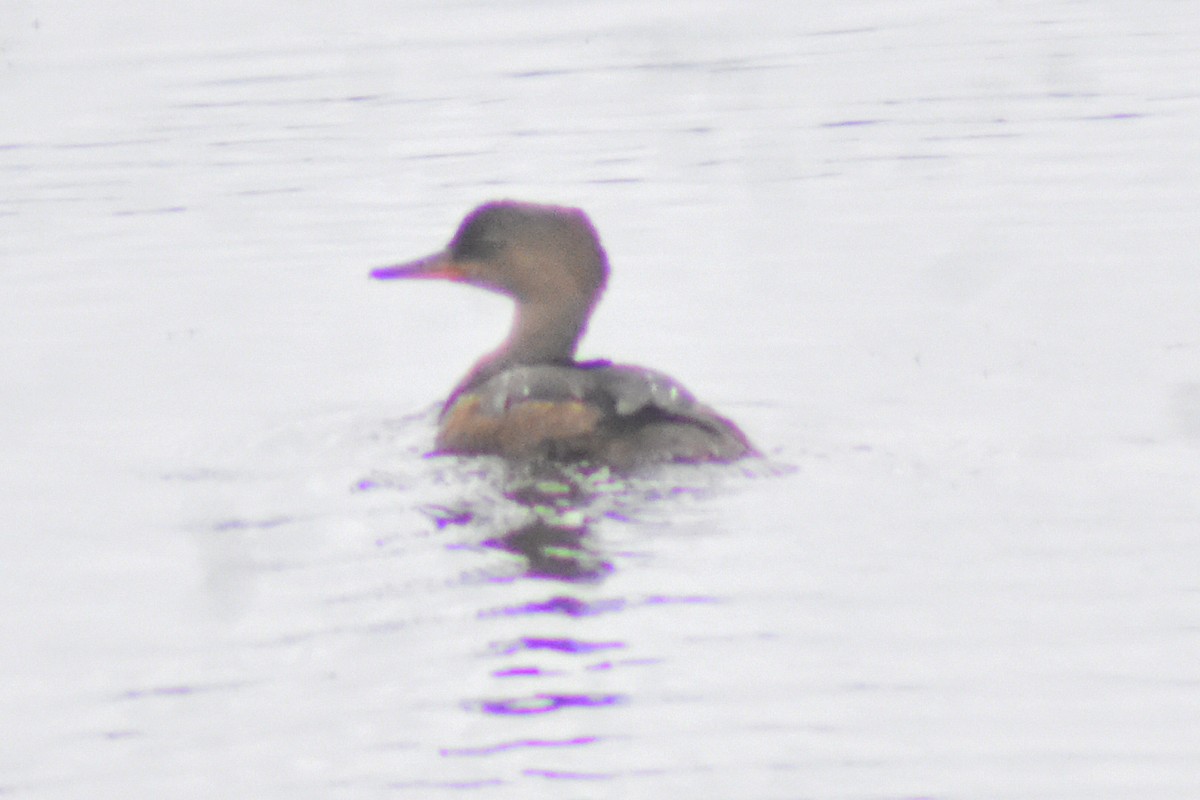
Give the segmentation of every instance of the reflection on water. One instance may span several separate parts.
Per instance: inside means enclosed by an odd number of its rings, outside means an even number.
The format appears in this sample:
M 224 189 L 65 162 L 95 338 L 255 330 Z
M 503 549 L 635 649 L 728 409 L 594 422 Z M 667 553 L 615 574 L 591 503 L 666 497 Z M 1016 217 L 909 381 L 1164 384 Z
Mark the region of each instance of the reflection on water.
M 504 465 L 503 497 L 529 510 L 530 520 L 517 527 L 497 532 L 482 541 L 480 545 L 515 556 L 519 561 L 517 578 L 543 579 L 565 583 L 598 582 L 615 569 L 590 540 L 589 504 L 612 481 L 606 470 L 594 471 L 547 463 L 537 463 L 520 469 Z M 566 637 L 553 638 L 529 635 L 505 642 L 491 642 L 489 652 L 508 661 L 491 673 L 495 678 L 520 678 L 527 686 L 527 679 L 564 673 L 538 662 L 538 655 L 545 652 L 582 657 L 627 647 L 623 641 L 593 642 Z M 497 716 L 547 714 L 569 709 L 602 708 L 626 701 L 620 694 L 576 692 L 536 692 L 465 702 L 466 707 L 479 713 Z M 474 748 L 441 748 L 441 755 L 486 755 L 517 747 L 540 748 L 590 744 L 600 740 L 595 736 L 574 736 L 567 739 L 526 740 Z M 559 604 L 569 608 L 572 598 L 556 595 L 537 605 L 546 608 Z M 454 516 L 460 525 L 470 521 L 469 514 Z M 493 580 L 514 580 L 512 575 L 501 575 Z
M 642 656 L 654 643 L 573 635 L 547 635 L 541 627 L 547 619 L 574 620 L 618 615 L 636 609 L 719 602 L 717 597 L 649 595 L 634 597 L 602 596 L 604 584 L 616 574 L 625 553 L 614 552 L 602 542 L 597 529 L 603 522 L 624 523 L 642 516 L 656 501 L 708 494 L 721 473 L 769 472 L 761 461 L 756 468 L 713 466 L 667 470 L 663 474 L 633 477 L 596 467 L 540 461 L 516 465 L 492 459 L 447 458 L 450 467 L 436 468 L 437 482 L 455 485 L 454 475 L 465 476 L 459 497 L 422 507 L 437 532 L 455 537 L 445 546 L 448 551 L 490 555 L 486 569 L 472 573 L 468 581 L 479 585 L 516 586 L 530 583 L 540 588 L 541 598 L 474 609 L 478 620 L 505 619 L 518 623 L 514 636 L 487 641 L 479 650 L 488 671 L 487 691 L 461 698 L 461 713 L 518 721 L 555 714 L 575 715 L 561 736 L 530 736 L 523 722 L 512 729 L 511 739 L 498 732 L 494 741 L 483 743 L 444 742 L 436 747 L 442 758 L 486 757 L 521 751 L 573 750 L 614 740 L 612 724 L 590 732 L 587 714 L 637 702 L 628 692 L 612 691 L 600 676 L 630 668 L 662 666 L 662 658 Z M 616 777 L 616 772 L 566 770 L 525 764 L 517 773 L 523 777 L 593 781 Z M 506 783 L 498 778 L 480 781 L 395 783 L 392 788 L 479 788 Z M 383 474 L 359 482 L 359 489 L 383 488 L 389 483 Z M 693 485 L 669 480 L 684 474 L 700 481 Z
M 202 703 L 236 702 L 250 709 L 277 709 L 279 686 L 293 684 L 301 694 L 276 725 L 303 740 L 314 712 L 333 727 L 348 726 L 346 752 L 377 754 L 382 785 L 410 796 L 504 786 L 520 793 L 529 782 L 612 782 L 642 775 L 649 766 L 628 761 L 631 751 L 655 761 L 647 748 L 666 703 L 703 704 L 696 689 L 677 697 L 663 687 L 688 684 L 704 665 L 690 661 L 686 629 L 694 636 L 726 635 L 707 625 L 704 616 L 727 608 L 729 599 L 701 568 L 690 578 L 663 564 L 663 545 L 703 542 L 686 523 L 712 526 L 710 503 L 783 469 L 759 458 L 732 465 L 668 466 L 638 475 L 552 463 L 513 465 L 491 458 L 427 457 L 436 409 L 395 420 L 339 415 L 287 424 L 238 459 L 258 466 L 256 473 L 196 466 L 164 474 L 166 481 L 214 490 L 195 511 L 208 517 L 194 533 L 207 561 L 206 597 L 223 622 L 215 663 L 191 680 L 181 675 L 133 683 L 115 697 L 137 719 L 169 706 L 184 720 Z M 128 724 L 110 732 L 135 739 L 140 728 Z M 237 725 L 238 713 L 218 715 L 222 725 Z
M 606 471 L 590 472 L 546 464 L 532 467 L 518 475 L 507 476 L 503 495 L 508 499 L 528 509 L 532 517 L 529 522 L 485 540 L 482 545 L 518 556 L 524 560 L 524 577 L 556 579 L 567 582 L 598 581 L 614 569 L 613 564 L 594 551 L 589 541 L 590 520 L 586 508 L 609 478 Z

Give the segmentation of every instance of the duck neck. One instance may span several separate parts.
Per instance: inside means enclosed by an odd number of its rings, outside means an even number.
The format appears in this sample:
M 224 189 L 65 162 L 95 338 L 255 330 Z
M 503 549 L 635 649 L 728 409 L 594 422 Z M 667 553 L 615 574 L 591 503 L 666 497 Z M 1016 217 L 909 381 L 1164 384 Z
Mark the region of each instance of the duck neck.
M 445 408 L 451 407 L 460 394 L 482 384 L 492 377 L 512 367 L 536 365 L 568 365 L 573 363 L 576 347 L 585 329 L 592 305 L 565 303 L 561 301 L 553 303 L 518 303 L 510 333 L 501 347 L 479 360 L 457 386 L 447 401 Z
M 583 333 L 590 310 L 590 306 L 558 302 L 554 304 L 540 303 L 522 303 L 517 306 L 512 328 L 506 341 L 495 354 L 503 360 L 506 365 L 558 364 L 571 362 L 579 340 Z

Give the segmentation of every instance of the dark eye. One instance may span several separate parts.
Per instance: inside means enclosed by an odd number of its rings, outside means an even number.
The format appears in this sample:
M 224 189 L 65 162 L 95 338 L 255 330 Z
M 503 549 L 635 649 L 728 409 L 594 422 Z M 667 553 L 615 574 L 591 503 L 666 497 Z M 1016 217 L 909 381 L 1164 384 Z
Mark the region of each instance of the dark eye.
M 467 230 L 453 240 L 450 247 L 453 257 L 457 260 L 477 260 L 484 261 L 489 260 L 497 256 L 501 249 L 501 244 L 495 239 L 484 235 L 482 231 L 473 231 Z

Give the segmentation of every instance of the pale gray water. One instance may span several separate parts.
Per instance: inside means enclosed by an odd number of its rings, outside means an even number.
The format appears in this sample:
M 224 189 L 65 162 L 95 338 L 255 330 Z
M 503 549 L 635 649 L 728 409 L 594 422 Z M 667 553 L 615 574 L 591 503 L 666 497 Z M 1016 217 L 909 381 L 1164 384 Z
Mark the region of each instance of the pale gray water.
M 1186 3 L 857 3 L 803 12 L 786 3 L 421 4 L 15 3 L 0 11 L 0 426 L 4 449 L 0 510 L 0 797 L 961 798 L 1196 798 L 1200 793 L 1200 396 L 1200 49 L 1200 15 Z M 581 205 L 596 219 L 616 272 L 583 351 L 663 368 L 741 424 L 770 457 L 744 468 L 678 470 L 603 489 L 585 513 L 591 583 L 523 576 L 530 564 L 485 543 L 520 525 L 531 512 L 501 496 L 495 467 L 420 458 L 433 436 L 428 410 L 508 324 L 505 303 L 458 286 L 370 284 L 369 267 L 439 248 L 471 205 L 502 196 Z

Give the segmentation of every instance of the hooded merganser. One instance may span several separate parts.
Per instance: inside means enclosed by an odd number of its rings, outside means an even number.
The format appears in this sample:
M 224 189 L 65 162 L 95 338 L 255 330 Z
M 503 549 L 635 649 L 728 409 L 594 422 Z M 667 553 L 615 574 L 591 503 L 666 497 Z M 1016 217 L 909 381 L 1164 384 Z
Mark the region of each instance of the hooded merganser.
M 575 349 L 608 278 L 607 258 L 592 223 L 580 209 L 512 201 L 487 202 L 468 214 L 445 249 L 419 260 L 372 270 L 372 278 L 440 278 L 479 286 L 514 298 L 517 306 L 511 333 L 499 349 L 481 359 L 455 387 L 441 410 L 436 446 L 439 452 L 461 454 L 493 454 L 516 460 L 539 458 L 590 462 L 623 468 L 658 462 L 728 462 L 756 452 L 737 425 L 700 403 L 674 379 L 650 369 L 601 361 L 575 362 Z

